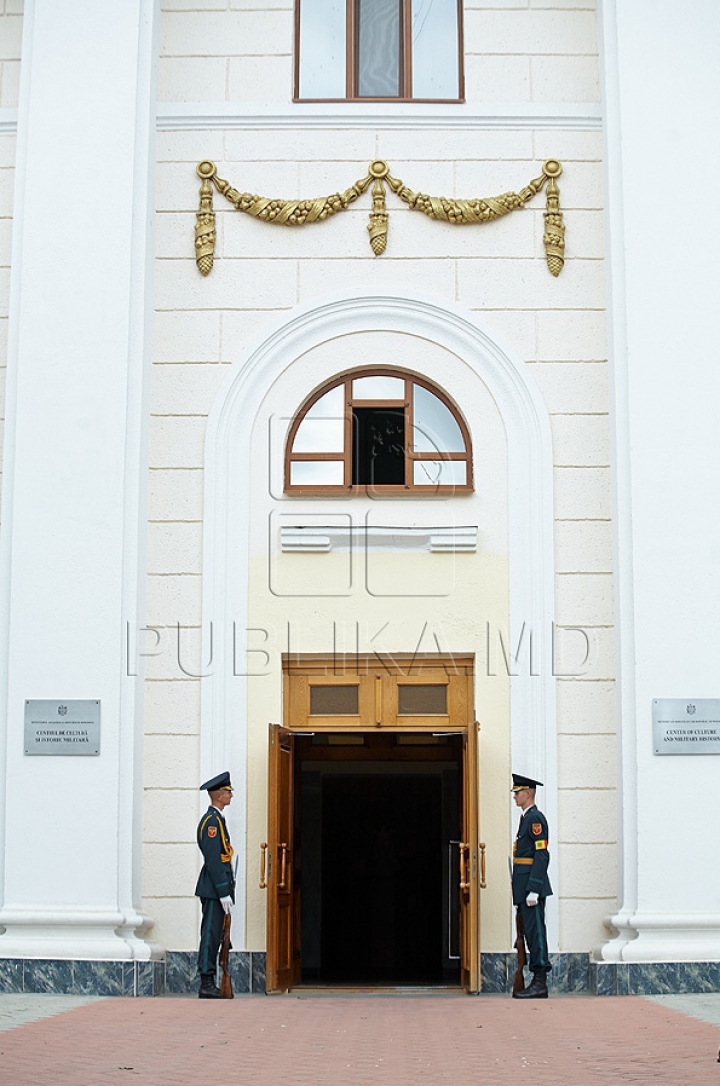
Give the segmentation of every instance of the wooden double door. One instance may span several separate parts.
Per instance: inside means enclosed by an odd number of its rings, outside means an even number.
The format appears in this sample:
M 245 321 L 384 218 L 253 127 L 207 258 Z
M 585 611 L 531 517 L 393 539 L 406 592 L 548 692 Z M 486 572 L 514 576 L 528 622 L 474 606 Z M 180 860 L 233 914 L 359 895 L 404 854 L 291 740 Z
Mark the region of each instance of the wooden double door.
M 415 657 L 411 663 L 393 660 L 393 670 L 368 667 L 364 674 L 330 673 L 315 660 L 287 671 L 285 726 L 270 725 L 268 834 L 263 881 L 267 890 L 267 991 L 276 992 L 299 986 L 405 987 L 460 986 L 471 992 L 478 989 L 478 893 L 482 882 L 484 847 L 477 843 L 477 728 L 472 711 L 472 664 L 427 660 L 420 671 Z M 353 698 L 342 685 L 357 687 Z M 312 695 L 314 685 L 322 688 L 320 698 Z

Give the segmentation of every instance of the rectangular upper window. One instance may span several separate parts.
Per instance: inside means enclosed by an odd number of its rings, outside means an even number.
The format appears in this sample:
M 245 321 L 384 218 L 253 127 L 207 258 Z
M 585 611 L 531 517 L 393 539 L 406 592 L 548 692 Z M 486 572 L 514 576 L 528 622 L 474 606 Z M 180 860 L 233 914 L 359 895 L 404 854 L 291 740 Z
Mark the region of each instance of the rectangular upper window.
M 461 101 L 463 97 L 462 46 L 462 0 L 296 0 L 295 100 L 384 100 Z

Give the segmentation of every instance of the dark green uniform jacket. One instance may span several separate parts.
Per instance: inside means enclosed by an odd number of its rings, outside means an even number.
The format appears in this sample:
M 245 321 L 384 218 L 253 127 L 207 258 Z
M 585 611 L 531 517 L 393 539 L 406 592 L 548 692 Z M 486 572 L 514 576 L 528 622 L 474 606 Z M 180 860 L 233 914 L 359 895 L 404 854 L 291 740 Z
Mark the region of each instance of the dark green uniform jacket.
M 225 820 L 220 812 L 215 807 L 210 806 L 198 825 L 197 834 L 197 843 L 203 855 L 204 862 L 197 883 L 195 893 L 199 898 L 216 899 L 228 896 L 234 897 L 235 883 L 232 864 L 233 852 Z
M 512 882 L 513 902 L 516 906 L 523 902 L 529 893 L 536 893 L 542 898 L 553 895 L 547 872 L 549 863 L 549 828 L 544 816 L 534 804 L 523 813 L 514 847 Z

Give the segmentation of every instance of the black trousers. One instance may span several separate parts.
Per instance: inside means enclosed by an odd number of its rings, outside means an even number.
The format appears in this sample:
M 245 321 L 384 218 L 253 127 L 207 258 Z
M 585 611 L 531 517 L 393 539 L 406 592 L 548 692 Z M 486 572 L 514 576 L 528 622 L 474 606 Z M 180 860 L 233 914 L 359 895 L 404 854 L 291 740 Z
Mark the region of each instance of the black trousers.
M 535 906 L 528 906 L 524 900 L 516 907 L 520 908 L 529 958 L 529 967 L 532 972 L 549 972 L 552 968 L 549 958 L 545 920 L 545 898 L 541 897 Z
M 211 974 L 215 976 L 217 969 L 217 960 L 223 933 L 224 910 L 218 899 L 201 898 L 202 917 L 198 958 L 198 973 L 203 974 Z

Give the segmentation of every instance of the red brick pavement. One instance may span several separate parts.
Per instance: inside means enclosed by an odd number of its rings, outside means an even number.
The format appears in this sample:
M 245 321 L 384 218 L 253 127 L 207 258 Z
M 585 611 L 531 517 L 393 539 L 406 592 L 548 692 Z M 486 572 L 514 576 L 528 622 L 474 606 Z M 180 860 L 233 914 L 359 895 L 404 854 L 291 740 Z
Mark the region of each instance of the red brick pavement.
M 214 1083 L 254 1086 L 452 1086 L 528 1084 L 535 1086 L 593 1086 L 610 1083 L 720 1086 L 720 1064 L 716 1063 L 720 1030 L 640 998 L 559 997 L 525 1004 L 504 997 L 430 996 L 293 996 L 239 998 L 221 1003 L 180 998 L 150 999 L 107 999 L 0 1034 L 0 1082 L 5 1086 L 195 1086 Z

